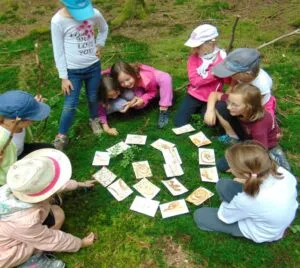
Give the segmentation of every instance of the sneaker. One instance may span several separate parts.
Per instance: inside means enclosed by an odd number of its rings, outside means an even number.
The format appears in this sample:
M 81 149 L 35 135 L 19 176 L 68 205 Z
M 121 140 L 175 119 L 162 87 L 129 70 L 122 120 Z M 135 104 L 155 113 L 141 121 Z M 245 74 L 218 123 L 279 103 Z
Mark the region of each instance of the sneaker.
M 99 118 L 95 118 L 93 119 L 89 119 L 89 124 L 92 130 L 95 135 L 99 135 L 103 132 L 102 128 L 100 124 L 100 120 Z
M 36 254 L 30 257 L 26 262 L 19 266 L 16 267 L 19 268 L 64 268 L 65 266 L 65 264 L 60 260 L 55 259 L 54 256 L 49 256 L 44 253 L 38 253 L 40 254 Z
M 60 135 L 58 134 L 55 138 L 54 142 L 53 143 L 54 147 L 57 149 L 62 151 L 67 145 L 68 145 L 69 141 L 68 137 L 64 135 Z
M 163 128 L 168 124 L 169 120 L 169 115 L 168 111 L 163 111 L 161 110 L 159 114 L 158 126 L 159 128 Z
M 286 169 L 286 170 L 291 171 L 291 168 L 289 163 L 281 147 L 279 146 L 277 146 L 269 150 L 270 155 L 273 160 L 280 166 L 281 166 Z
M 227 144 L 233 144 L 238 142 L 239 140 L 240 139 L 233 138 L 226 134 L 216 137 L 219 142 Z

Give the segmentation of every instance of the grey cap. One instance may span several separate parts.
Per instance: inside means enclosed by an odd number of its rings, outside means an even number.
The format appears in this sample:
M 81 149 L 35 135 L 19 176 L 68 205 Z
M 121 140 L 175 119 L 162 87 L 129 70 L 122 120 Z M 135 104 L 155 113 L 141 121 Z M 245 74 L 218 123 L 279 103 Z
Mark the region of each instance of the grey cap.
M 239 48 L 237 49 L 236 49 L 230 53 L 228 55 L 223 62 L 214 67 L 212 71 L 215 76 L 222 78 L 229 77 L 236 73 L 249 71 L 258 62 L 260 58 L 260 54 L 257 49 L 251 48 Z

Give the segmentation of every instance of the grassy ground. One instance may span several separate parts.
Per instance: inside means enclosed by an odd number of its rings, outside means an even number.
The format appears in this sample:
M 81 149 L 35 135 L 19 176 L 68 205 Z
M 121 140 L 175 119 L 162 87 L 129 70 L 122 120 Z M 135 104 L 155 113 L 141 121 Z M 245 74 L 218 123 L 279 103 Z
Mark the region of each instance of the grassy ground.
M 163 220 L 159 212 L 154 219 L 130 211 L 129 207 L 136 193 L 119 203 L 102 186 L 98 186 L 90 192 L 78 191 L 66 195 L 64 205 L 67 218 L 63 229 L 76 235 L 83 236 L 92 230 L 98 234 L 98 239 L 93 247 L 81 250 L 78 254 L 58 254 L 70 267 L 248 267 L 295 267 L 300 265 L 299 234 L 288 230 L 284 239 L 275 243 L 257 245 L 244 239 L 236 239 L 224 234 L 202 232 L 197 229 L 192 219 L 192 214 L 196 207 L 189 204 L 190 214 Z M 172 74 L 175 88 L 181 88 L 175 92 L 175 104 L 172 109 L 172 117 L 185 93 L 185 88 L 180 87 L 186 82 L 186 62 L 189 52 L 183 45 L 191 30 L 201 22 L 209 22 L 215 24 L 220 30 L 220 47 L 227 47 L 235 15 L 240 14 L 241 18 L 237 28 L 235 47 L 246 46 L 255 47 L 299 26 L 297 19 L 300 8 L 296 1 L 230 1 L 224 2 L 193 0 L 176 0 L 172 1 L 148 1 L 149 16 L 143 21 L 133 19 L 120 28 L 110 33 L 102 58 L 102 68 L 108 67 L 117 60 L 136 61 L 153 65 Z M 103 150 L 125 138 L 127 133 L 144 134 L 148 136 L 147 145 L 112 159 L 109 168 L 125 180 L 130 186 L 136 182 L 131 165 L 132 161 L 149 160 L 154 175 L 151 181 L 162 189 L 156 199 L 163 203 L 174 199 L 160 182 L 165 177 L 162 165 L 163 161 L 162 154 L 149 145 L 158 138 L 163 138 L 176 144 L 183 161 L 185 175 L 178 179 L 191 191 L 201 185 L 213 191 L 215 185 L 200 182 L 197 149 L 188 139 L 188 135 L 176 136 L 171 131 L 172 123 L 164 130 L 158 130 L 156 126 L 158 111 L 155 104 L 142 111 L 122 116 L 111 116 L 110 121 L 111 125 L 117 127 L 120 133 L 118 137 L 103 135 L 97 138 L 92 136 L 87 123 L 88 117 L 83 93 L 74 126 L 70 132 L 72 143 L 66 152 L 71 159 L 74 170 L 74 177 L 80 180 L 88 179 L 98 169 L 90 166 L 95 150 Z M 55 2 L 39 0 L 33 1 L 2 0 L 4 7 L 0 14 L 0 93 L 16 87 L 35 93 L 38 86 L 39 72 L 35 64 L 34 53 L 34 44 L 37 40 L 40 45 L 40 55 L 43 66 L 43 83 L 41 89 L 43 95 L 49 99 L 52 110 L 46 129 L 41 136 L 42 140 L 51 141 L 57 132 L 59 117 L 63 101 L 60 92 L 60 84 L 53 60 L 49 28 L 50 19 L 59 5 Z M 293 171 L 298 177 L 300 173 L 300 146 L 299 142 L 300 118 L 299 103 L 300 69 L 299 36 L 294 36 L 262 49 L 262 65 L 271 75 L 274 81 L 273 91 L 278 101 L 278 109 L 284 135 L 281 143 L 291 162 Z M 106 18 L 111 21 L 120 11 L 119 1 L 94 0 L 96 7 L 101 8 Z M 217 134 L 216 130 L 205 127 L 200 116 L 195 116 L 193 123 L 194 127 L 205 132 L 209 137 Z M 217 156 L 222 156 L 225 147 L 215 141 L 209 147 L 215 149 Z M 204 206 L 218 206 L 220 202 L 215 194 Z M 38 124 L 35 131 L 37 137 L 43 128 L 43 124 Z M 299 215 L 293 225 L 300 225 Z

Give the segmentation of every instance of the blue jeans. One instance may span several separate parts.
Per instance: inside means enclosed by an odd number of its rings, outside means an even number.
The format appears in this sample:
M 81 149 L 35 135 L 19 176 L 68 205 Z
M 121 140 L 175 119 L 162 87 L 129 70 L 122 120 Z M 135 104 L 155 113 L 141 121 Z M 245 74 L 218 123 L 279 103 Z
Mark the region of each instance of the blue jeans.
M 59 133 L 66 135 L 73 122 L 77 106 L 78 106 L 80 93 L 82 86 L 83 82 L 85 83 L 87 100 L 91 119 L 98 117 L 98 103 L 97 96 L 98 90 L 101 80 L 101 69 L 100 62 L 97 62 L 92 65 L 88 67 L 81 69 L 68 69 L 68 78 L 71 82 L 73 86 L 73 90 L 70 90 L 70 95 L 66 95 L 64 100 L 64 104 L 61 116 L 59 128 Z

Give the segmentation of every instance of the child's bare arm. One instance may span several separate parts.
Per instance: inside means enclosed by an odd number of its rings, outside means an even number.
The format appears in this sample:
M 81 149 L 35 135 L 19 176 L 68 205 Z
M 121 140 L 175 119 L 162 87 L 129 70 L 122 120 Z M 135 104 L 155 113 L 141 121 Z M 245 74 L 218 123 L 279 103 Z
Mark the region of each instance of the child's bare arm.
M 210 93 L 207 104 L 206 114 L 205 112 L 204 119 L 205 123 L 211 126 L 215 125 L 216 123 L 216 116 L 215 105 L 217 101 L 221 99 L 221 97 L 223 94 L 219 92 L 214 92 Z

